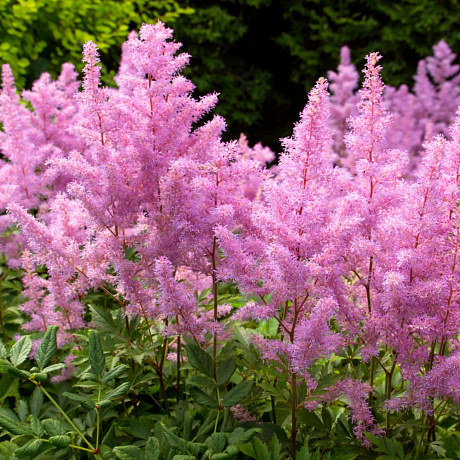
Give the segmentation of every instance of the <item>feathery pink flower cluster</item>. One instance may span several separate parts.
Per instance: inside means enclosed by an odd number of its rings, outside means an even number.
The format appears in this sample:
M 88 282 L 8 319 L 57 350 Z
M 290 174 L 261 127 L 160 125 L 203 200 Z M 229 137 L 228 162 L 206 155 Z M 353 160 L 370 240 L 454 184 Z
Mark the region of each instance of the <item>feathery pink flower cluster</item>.
M 275 155 L 260 145 L 250 148 L 245 137 L 226 143 L 220 138 L 226 123 L 217 115 L 204 124 L 202 119 L 218 103 L 216 94 L 192 98 L 193 84 L 181 74 L 190 56 L 176 53 L 181 45 L 172 41 L 172 31 L 160 23 L 142 26 L 138 37 L 133 32 L 125 44 L 116 89 L 101 87 L 98 50 L 92 41 L 84 46 L 83 90 L 78 92 L 75 72 L 69 64 L 55 83 L 45 73 L 31 90 L 21 94 L 33 110 L 20 103 L 9 68 L 5 65 L 0 103 L 0 147 L 5 159 L 1 164 L 0 205 L 10 211 L 0 220 L 2 250 L 12 267 L 19 264 L 17 252 L 21 249 L 26 301 L 21 308 L 30 318 L 23 331 L 42 331 L 52 324 L 60 324 L 59 343 L 72 341 L 72 332 L 84 327 L 84 296 L 91 290 L 111 285 L 127 316 L 142 315 L 166 336 L 189 334 L 202 343 L 211 335 L 224 339 L 230 305 L 217 305 L 217 282 L 232 280 L 247 297 L 247 304 L 235 313 L 235 320 L 276 318 L 280 333 L 277 339 L 255 338 L 264 359 L 286 363 L 293 378 L 303 378 L 312 392 L 317 384 L 308 371 L 317 360 L 357 343 L 363 361 L 377 360 L 382 347 L 389 349 L 408 386 L 404 398 L 388 400 L 388 408 L 414 406 L 429 411 L 432 397 L 459 399 L 455 370 L 458 366 L 460 210 L 460 111 L 455 119 L 453 112 L 459 101 L 458 67 L 451 64 L 454 56 L 443 41 L 435 47 L 435 56 L 420 64 L 414 95 L 405 88 L 387 89 L 380 78 L 379 53 L 367 55 L 363 87 L 355 94 L 358 76 L 344 47 L 338 73 L 330 73 L 332 98 L 325 78 L 318 79 L 291 137 L 284 140 L 277 170 L 265 168 Z M 330 393 L 341 392 L 350 408 L 358 438 L 367 430 L 379 432 L 367 404 L 368 384 L 351 375 Z M 213 311 L 199 302 L 197 292 L 215 303 Z M 7 230 L 14 221 L 21 225 L 20 235 Z M 47 278 L 37 276 L 37 266 L 46 266 Z M 420 160 L 415 166 L 409 160 L 415 152 Z M 385 373 L 393 372 L 380 363 Z

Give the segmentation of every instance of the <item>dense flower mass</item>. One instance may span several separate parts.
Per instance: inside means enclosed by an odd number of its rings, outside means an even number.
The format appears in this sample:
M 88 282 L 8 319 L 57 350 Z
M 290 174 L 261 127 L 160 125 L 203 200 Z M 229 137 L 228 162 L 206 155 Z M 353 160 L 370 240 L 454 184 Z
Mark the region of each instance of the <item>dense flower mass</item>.
M 458 67 L 452 64 L 454 56 L 444 41 L 434 47 L 434 56 L 419 64 L 414 95 L 406 88 L 386 88 L 380 77 L 379 53 L 367 55 L 362 88 L 357 93 L 358 75 L 346 47 L 338 71 L 330 73 L 332 97 L 326 79 L 320 77 L 290 137 L 282 140 L 283 149 L 277 167 L 267 168 L 276 155 L 259 144 L 251 149 L 244 135 L 236 142 L 222 142 L 225 120 L 208 115 L 218 101 L 216 93 L 194 99 L 192 82 L 181 74 L 190 56 L 177 53 L 181 45 L 172 41 L 172 31 L 159 23 L 142 27 L 138 36 L 132 32 L 124 48 L 116 89 L 101 86 L 98 47 L 90 41 L 83 48 L 84 73 L 81 92 L 72 66 L 66 64 L 55 82 L 46 73 L 19 99 L 10 68 L 3 65 L 0 105 L 1 134 L 0 205 L 5 211 L 0 219 L 1 248 L 11 267 L 22 265 L 26 300 L 21 309 L 30 317 L 23 332 L 43 331 L 52 324 L 60 325 L 59 344 L 74 342 L 74 332 L 85 327 L 86 296 L 98 289 L 122 306 L 126 318 L 143 317 L 164 339 L 186 337 L 204 346 L 213 344 L 214 354 L 237 320 L 273 320 L 278 324 L 277 336 L 252 337 L 264 360 L 288 372 L 293 395 L 300 381 L 307 385 L 304 407 L 312 410 L 312 395 L 318 383 L 310 370 L 320 360 L 333 355 L 346 356 L 351 347 L 370 368 L 368 376 L 352 373 L 326 389 L 349 408 L 357 436 L 365 442 L 364 432 L 381 433 L 369 407 L 378 374 L 386 377 L 388 410 L 416 407 L 430 413 L 435 398 L 460 399 L 456 384 L 460 314 L 459 255 L 460 247 L 460 114 L 454 114 L 460 100 Z M 219 285 L 233 282 L 247 300 L 238 310 L 218 300 Z M 392 378 L 397 369 L 407 386 L 403 395 L 392 391 Z M 231 410 L 245 421 L 253 418 L 244 406 L 236 405 Z

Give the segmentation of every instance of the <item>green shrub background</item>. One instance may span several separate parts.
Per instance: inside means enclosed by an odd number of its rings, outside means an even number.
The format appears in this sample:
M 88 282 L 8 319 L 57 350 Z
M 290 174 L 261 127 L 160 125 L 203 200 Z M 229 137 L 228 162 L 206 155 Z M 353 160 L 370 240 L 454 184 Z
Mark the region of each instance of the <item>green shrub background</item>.
M 454 51 L 458 51 L 460 40 L 460 5 L 458 0 L 382 0 L 378 2 L 365 0 L 208 0 L 0 0 L 0 61 L 11 63 L 20 88 L 28 87 L 45 70 L 56 76 L 63 62 L 72 61 L 80 71 L 82 44 L 91 39 L 98 44 L 107 73 L 106 84 L 111 84 L 119 62 L 121 45 L 130 30 L 139 29 L 142 22 L 153 22 L 160 19 L 174 29 L 176 39 L 184 44 L 184 50 L 192 55 L 191 65 L 186 71 L 197 87 L 197 95 L 215 91 L 220 93 L 220 102 L 216 111 L 227 119 L 229 140 L 244 131 L 252 142 L 261 141 L 279 151 L 279 138 L 288 135 L 307 99 L 307 93 L 318 78 L 337 66 L 340 47 L 346 43 L 351 49 L 352 57 L 358 68 L 362 68 L 365 54 L 378 50 L 383 56 L 383 78 L 388 85 L 412 84 L 418 61 L 431 53 L 431 47 L 441 39 L 445 39 Z

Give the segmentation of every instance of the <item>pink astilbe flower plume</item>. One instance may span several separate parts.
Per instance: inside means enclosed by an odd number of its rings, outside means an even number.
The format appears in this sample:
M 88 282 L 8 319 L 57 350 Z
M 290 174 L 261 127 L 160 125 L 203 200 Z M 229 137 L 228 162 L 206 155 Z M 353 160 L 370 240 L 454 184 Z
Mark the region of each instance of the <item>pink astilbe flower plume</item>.
M 255 229 L 249 234 L 232 235 L 229 229 L 219 226 L 216 233 L 226 258 L 219 276 L 237 281 L 243 290 L 258 295 L 261 300 L 257 302 L 249 302 L 236 316 L 242 318 L 278 318 L 285 337 L 284 342 L 258 338 L 257 343 L 266 359 L 277 359 L 278 353 L 288 360 L 292 372 L 303 372 L 318 358 L 335 350 L 338 344 L 328 326 L 328 321 L 334 313 L 335 308 L 326 308 L 319 298 L 325 294 L 325 286 L 319 279 L 326 270 L 319 263 L 322 246 L 327 238 L 323 231 L 328 219 L 328 201 L 335 193 L 332 160 L 332 138 L 328 125 L 329 106 L 326 80 L 321 78 L 309 96 L 309 102 L 301 114 L 301 121 L 295 126 L 293 138 L 283 140 L 285 150 L 281 155 L 279 166 L 279 181 L 267 180 L 264 184 L 264 194 L 262 202 L 254 204 L 251 219 Z M 271 301 L 266 300 L 272 295 Z
M 331 103 L 331 114 L 329 123 L 333 132 L 334 144 L 334 152 L 341 158 L 345 156 L 345 150 L 344 137 L 348 130 L 347 120 L 356 114 L 359 97 L 354 91 L 358 88 L 359 74 L 351 60 L 350 54 L 350 50 L 347 46 L 343 46 L 340 51 L 340 56 L 341 60 L 336 72 L 332 71 L 328 71 L 328 77 L 330 81 Z

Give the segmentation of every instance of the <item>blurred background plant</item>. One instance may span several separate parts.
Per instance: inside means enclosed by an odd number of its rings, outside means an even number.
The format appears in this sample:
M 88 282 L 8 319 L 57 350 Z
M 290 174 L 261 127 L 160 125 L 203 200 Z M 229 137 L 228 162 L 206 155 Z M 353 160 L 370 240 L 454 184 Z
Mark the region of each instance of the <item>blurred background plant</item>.
M 80 62 L 83 43 L 91 39 L 101 45 L 101 58 L 104 65 L 105 84 L 111 85 L 119 63 L 120 47 L 130 30 L 138 30 L 142 22 L 154 22 L 159 18 L 175 30 L 175 37 L 193 57 L 186 75 L 194 81 L 200 96 L 216 90 L 220 95 L 216 112 L 227 119 L 227 139 L 237 138 L 245 131 L 250 141 L 259 141 L 275 150 L 280 151 L 279 138 L 287 136 L 305 103 L 307 94 L 318 78 L 338 66 L 341 45 L 349 45 L 352 59 L 358 68 L 362 68 L 362 57 L 373 51 L 379 51 L 384 57 L 382 78 L 390 86 L 406 84 L 411 88 L 418 61 L 431 53 L 432 46 L 444 38 L 455 53 L 459 49 L 460 32 L 456 26 L 458 22 L 459 0 L 410 0 L 373 2 L 369 0 L 213 0 L 120 0 L 0 0 L 0 61 L 11 63 L 20 89 L 27 87 L 45 71 L 56 77 L 63 61 Z

